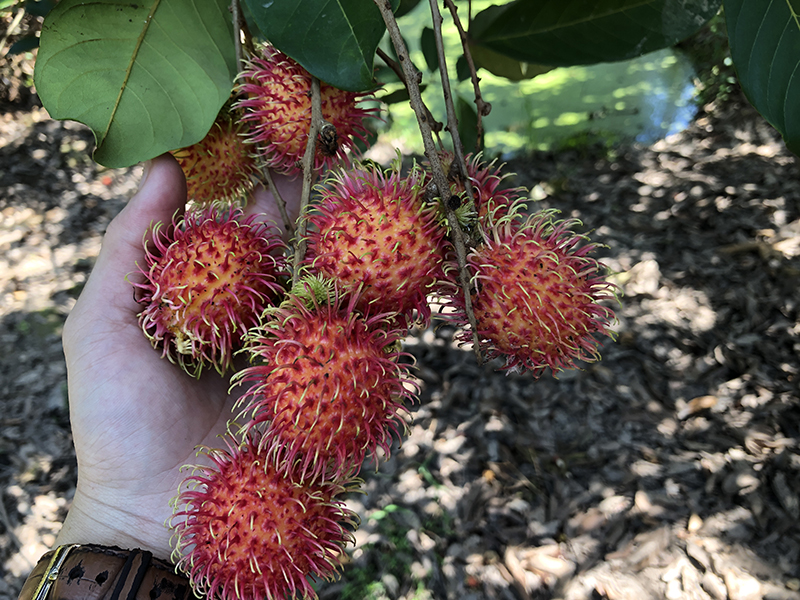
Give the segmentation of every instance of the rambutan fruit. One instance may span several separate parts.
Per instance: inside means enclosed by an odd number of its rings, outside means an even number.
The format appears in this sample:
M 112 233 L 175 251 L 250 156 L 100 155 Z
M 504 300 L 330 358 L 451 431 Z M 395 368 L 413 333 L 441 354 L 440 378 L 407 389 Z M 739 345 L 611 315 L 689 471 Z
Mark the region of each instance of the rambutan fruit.
M 262 430 L 261 444 L 272 461 L 296 469 L 302 478 L 325 479 L 341 477 L 358 471 L 366 457 L 375 458 L 378 447 L 388 455 L 392 440 L 404 426 L 400 416 L 404 399 L 413 399 L 407 365 L 402 362 L 397 343 L 405 332 L 391 329 L 384 315 L 362 316 L 355 310 L 356 296 L 351 296 L 345 301 L 335 293 L 327 302 L 316 301 L 317 290 L 311 290 L 302 298 L 290 293 L 280 308 L 267 311 L 268 320 L 249 333 L 247 349 L 252 357 L 260 363 L 238 372 L 233 379 L 251 386 L 239 401 L 240 420 L 248 419 L 243 428 L 249 432 Z
M 444 250 L 446 229 L 438 223 L 437 205 L 424 203 L 422 183 L 424 171 L 415 165 L 405 177 L 401 176 L 398 165 L 385 172 L 376 166 L 361 165 L 349 170 L 341 169 L 332 175 L 320 189 L 321 200 L 309 218 L 308 247 L 306 261 L 310 269 L 338 282 L 342 290 L 349 291 L 360 290 L 359 309 L 365 312 L 395 312 L 402 317 L 401 324 L 410 323 L 415 317 L 425 323 L 431 318 L 426 296 L 443 273 Z
M 186 572 L 198 597 L 226 600 L 282 600 L 289 597 L 317 597 L 308 577 L 333 579 L 339 566 L 345 545 L 352 540 L 352 531 L 357 525 L 357 516 L 344 506 L 340 496 L 352 488 L 354 482 L 300 482 L 276 468 L 254 441 L 247 439 L 240 445 L 226 441 L 227 450 L 205 448 L 201 450 L 210 460 L 211 466 L 197 466 L 184 483 L 183 490 L 173 501 L 175 512 L 170 523 L 175 533 L 173 537 L 173 557 L 179 569 Z
M 299 64 L 269 44 L 261 46 L 260 55 L 252 57 L 239 77 L 237 89 L 242 98 L 237 104 L 244 112 L 243 120 L 249 125 L 248 141 L 253 143 L 268 166 L 278 172 L 291 175 L 301 172 L 300 162 L 305 152 L 311 120 L 311 75 Z M 320 87 L 322 118 L 334 128 L 326 127 L 321 133 L 323 138 L 318 141 L 314 164 L 316 169 L 333 164 L 334 159 L 354 148 L 354 138 L 366 142 L 367 131 L 363 122 L 366 117 L 374 113 L 375 109 L 363 108 L 358 104 L 366 99 L 363 94 L 344 91 L 322 82 Z
M 472 306 L 477 324 L 481 349 L 488 359 L 500 357 L 505 359 L 504 370 L 529 371 L 538 376 L 548 368 L 554 373 L 575 366 L 575 361 L 591 362 L 599 359 L 597 334 L 610 335 L 609 326 L 614 319 L 613 311 L 600 303 L 614 297 L 614 286 L 604 280 L 605 267 L 590 255 L 597 247 L 570 229 L 579 222 L 573 220 L 554 221 L 554 211 L 540 211 L 522 221 L 519 214 L 512 214 L 496 223 L 481 245 L 473 249 L 466 260 L 473 279 Z M 472 342 L 461 290 L 453 283 L 448 302 L 455 310 L 451 317 L 457 324 L 466 327 L 458 336 L 461 342 Z M 457 266 L 449 265 L 448 272 L 457 273 Z
M 258 161 L 252 154 L 251 149 L 245 142 L 241 134 L 247 129 L 239 120 L 239 116 L 225 106 L 205 137 L 199 143 L 171 152 L 180 164 L 186 178 L 188 200 L 205 205 L 217 201 L 232 201 L 242 197 L 253 189 L 259 169 Z
M 255 216 L 245 218 L 240 209 L 221 209 L 211 206 L 189 212 L 182 218 L 176 218 L 166 232 L 160 222 L 151 230 L 152 246 L 145 241 L 145 264 L 138 269 L 144 281 L 132 283 L 138 289 L 137 300 L 143 307 L 138 321 L 154 347 L 161 349 L 164 356 L 177 363 L 190 374 L 198 377 L 204 365 L 211 365 L 222 374 L 230 367 L 233 353 L 242 346 L 242 339 L 248 328 L 256 324 L 262 311 L 282 298 L 284 279 L 288 276 L 284 255 L 284 246 L 276 229 L 255 220 Z

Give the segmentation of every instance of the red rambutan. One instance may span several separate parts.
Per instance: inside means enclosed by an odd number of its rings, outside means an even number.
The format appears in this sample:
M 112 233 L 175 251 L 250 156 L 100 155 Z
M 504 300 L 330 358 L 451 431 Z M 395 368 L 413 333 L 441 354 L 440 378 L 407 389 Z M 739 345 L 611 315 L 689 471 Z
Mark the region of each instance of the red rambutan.
M 360 290 L 359 309 L 365 312 L 395 312 L 411 323 L 415 309 L 418 319 L 426 323 L 431 318 L 427 297 L 436 281 L 442 276 L 446 230 L 438 222 L 436 205 L 424 203 L 422 192 L 423 170 L 416 165 L 407 176 L 401 177 L 398 166 L 385 173 L 377 167 L 364 165 L 351 170 L 341 170 L 333 175 L 321 189 L 321 199 L 316 211 L 309 216 L 308 248 L 306 260 L 312 270 L 338 282 L 342 289 L 349 292 Z
M 288 277 L 284 255 L 284 247 L 277 230 L 254 220 L 254 216 L 245 219 L 240 209 L 220 210 L 212 206 L 188 212 L 183 218 L 178 218 L 166 232 L 158 222 L 152 229 L 153 250 L 145 243 L 146 263 L 138 268 L 145 281 L 132 284 L 138 289 L 137 300 L 143 307 L 139 315 L 139 323 L 155 348 L 161 348 L 164 356 L 177 363 L 190 374 L 198 377 L 204 365 L 211 365 L 222 374 L 229 368 L 233 353 L 242 346 L 242 339 L 248 328 L 256 324 L 262 311 L 280 299 L 283 292 L 282 279 Z
M 366 457 L 376 458 L 377 447 L 388 454 L 392 440 L 404 426 L 399 413 L 405 409 L 401 401 L 414 396 L 405 385 L 409 383 L 408 367 L 401 362 L 397 344 L 404 332 L 391 329 L 383 315 L 362 316 L 354 310 L 355 295 L 343 303 L 334 290 L 329 302 L 315 300 L 313 294 L 306 294 L 307 300 L 290 294 L 280 308 L 268 311 L 269 320 L 249 334 L 247 348 L 261 363 L 238 372 L 234 378 L 251 386 L 239 402 L 241 419 L 250 419 L 243 427 L 251 432 L 262 424 L 266 425 L 261 441 L 272 461 L 297 469 L 302 478 L 334 478 L 357 472 Z
M 284 472 L 279 472 L 252 440 L 248 439 L 239 447 L 226 441 L 229 450 L 207 449 L 201 450 L 211 461 L 211 466 L 197 467 L 184 483 L 184 489 L 173 502 L 175 512 L 172 518 L 174 555 L 178 568 L 186 572 L 196 593 L 203 597 L 225 600 L 282 600 L 288 597 L 316 597 L 308 576 L 332 579 L 339 567 L 344 546 L 351 541 L 358 517 L 343 505 L 340 496 L 352 488 L 352 482 L 299 483 Z
M 597 334 L 611 335 L 608 327 L 614 319 L 613 311 L 599 303 L 614 297 L 614 286 L 604 280 L 605 267 L 590 255 L 597 247 L 569 229 L 577 224 L 576 220 L 553 221 L 553 211 L 541 211 L 520 222 L 519 214 L 512 214 L 498 221 L 487 235 L 484 243 L 472 250 L 467 259 L 475 289 L 471 296 L 472 306 L 477 323 L 479 340 L 487 358 L 505 358 L 505 369 L 521 371 L 528 370 L 538 377 L 548 366 L 554 374 L 561 370 L 574 367 L 574 362 L 599 360 Z M 458 325 L 468 326 L 461 288 L 449 295 L 449 303 L 456 310 L 451 317 Z M 459 341 L 469 342 L 473 339 L 469 330 L 459 333 Z M 451 265 L 447 271 L 455 273 L 458 267 Z
M 239 121 L 239 116 L 224 108 L 203 140 L 193 145 L 171 152 L 180 164 L 186 178 L 188 199 L 201 204 L 209 204 L 215 201 L 231 201 L 246 195 L 254 186 L 254 179 L 259 169 L 258 162 L 241 135 L 246 129 Z
M 267 43 L 262 47 L 260 55 L 252 57 L 239 77 L 238 91 L 243 97 L 236 105 L 244 110 L 243 120 L 250 125 L 248 140 L 254 144 L 268 166 L 281 173 L 292 175 L 301 172 L 299 164 L 305 152 L 311 120 L 311 75 L 295 61 Z M 322 82 L 320 88 L 322 117 L 335 128 L 336 139 L 328 137 L 325 144 L 318 142 L 314 165 L 318 169 L 330 165 L 335 157 L 354 147 L 353 137 L 366 142 L 366 132 L 363 119 L 376 111 L 360 107 L 358 103 L 366 98 L 361 94 L 340 90 Z

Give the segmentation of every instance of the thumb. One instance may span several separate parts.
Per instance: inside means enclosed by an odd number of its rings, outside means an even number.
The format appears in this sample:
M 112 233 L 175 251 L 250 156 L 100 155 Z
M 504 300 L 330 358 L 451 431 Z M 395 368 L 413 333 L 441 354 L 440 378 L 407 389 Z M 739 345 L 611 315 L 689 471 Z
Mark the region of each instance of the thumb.
M 112 320 L 128 318 L 130 312 L 138 312 L 138 306 L 134 299 L 133 289 L 126 276 L 136 270 L 137 264 L 143 267 L 145 258 L 143 239 L 149 228 L 157 222 L 170 223 L 176 213 L 184 208 L 186 201 L 186 183 L 181 167 L 171 155 L 164 154 L 148 162 L 138 190 L 125 207 L 109 224 L 96 264 L 73 312 L 78 320 L 83 313 L 92 318 L 102 315 Z

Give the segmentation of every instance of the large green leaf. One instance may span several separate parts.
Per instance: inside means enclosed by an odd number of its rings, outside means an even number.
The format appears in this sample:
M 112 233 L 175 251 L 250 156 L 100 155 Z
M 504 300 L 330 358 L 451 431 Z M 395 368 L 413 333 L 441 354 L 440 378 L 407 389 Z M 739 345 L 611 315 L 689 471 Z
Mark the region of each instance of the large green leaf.
M 202 139 L 210 128 L 219 110 L 230 95 L 236 70 L 233 30 L 228 10 L 229 0 L 148 0 L 139 3 L 122 0 L 61 0 L 45 19 L 34 76 L 37 92 L 52 118 L 77 120 L 93 129 L 97 147 L 93 156 L 97 162 L 110 167 L 128 166 L 170 150 L 192 144 Z
M 725 14 L 732 57 L 739 81 L 748 99 L 754 106 L 783 136 L 788 148 L 796 154 L 800 154 L 800 43 L 800 0 L 725 0 Z
M 563 66 L 579 65 L 625 60 L 672 45 L 694 33 L 718 11 L 722 0 L 516 0 L 508 4 L 490 7 L 476 16 L 470 29 L 471 41 L 518 60 L 542 65 Z M 767 0 L 754 0 L 758 3 Z
M 379 10 L 372 0 L 245 0 L 260 30 L 272 44 L 295 60 L 313 75 L 331 85 L 347 91 L 365 91 L 375 87 L 373 76 L 374 55 L 385 30 L 385 25 Z M 400 0 L 392 0 L 393 8 L 397 7 Z

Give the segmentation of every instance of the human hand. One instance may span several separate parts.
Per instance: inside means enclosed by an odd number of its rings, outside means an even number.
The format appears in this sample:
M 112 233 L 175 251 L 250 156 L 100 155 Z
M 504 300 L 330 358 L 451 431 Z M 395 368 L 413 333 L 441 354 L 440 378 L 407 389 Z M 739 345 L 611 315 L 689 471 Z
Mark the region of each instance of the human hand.
M 185 204 L 186 190 L 182 171 L 172 156 L 164 155 L 151 161 L 138 191 L 109 226 L 96 265 L 64 327 L 63 342 L 67 365 L 71 422 L 78 463 L 77 490 L 57 543 L 91 543 L 149 550 L 156 556 L 169 559 L 171 533 L 165 524 L 171 513 L 170 503 L 186 474 L 179 471 L 183 465 L 196 463 L 203 457 L 195 457 L 197 445 L 218 446 L 217 436 L 225 432 L 235 399 L 228 394 L 228 380 L 211 371 L 194 380 L 154 350 L 138 324 L 139 306 L 126 276 L 135 271 L 135 263 L 144 264 L 143 234 L 155 221 L 169 222 Z M 270 193 L 258 190 L 247 212 L 259 212 L 267 220 L 282 222 Z M 280 179 L 275 183 L 296 212 L 300 184 L 297 180 Z

